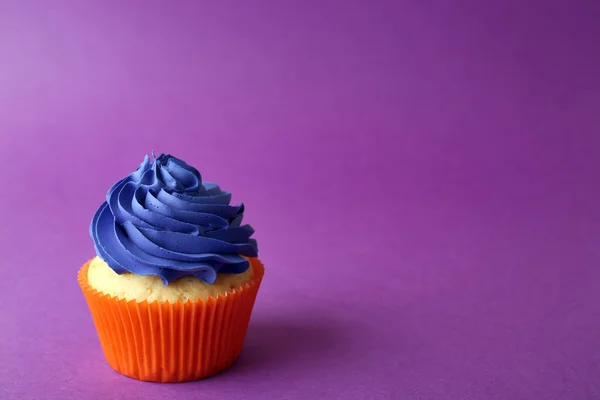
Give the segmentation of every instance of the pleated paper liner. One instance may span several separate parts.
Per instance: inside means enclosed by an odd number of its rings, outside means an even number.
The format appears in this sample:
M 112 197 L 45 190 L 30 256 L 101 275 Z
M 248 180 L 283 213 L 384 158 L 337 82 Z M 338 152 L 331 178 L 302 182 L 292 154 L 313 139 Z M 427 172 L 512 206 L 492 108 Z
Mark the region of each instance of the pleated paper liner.
M 241 351 L 253 306 L 264 272 L 264 265 L 255 257 L 250 260 L 254 273 L 253 279 L 242 286 L 216 298 L 210 297 L 204 300 L 171 303 L 147 302 L 128 301 L 100 293 L 88 284 L 87 273 L 91 260 L 79 270 L 78 280 L 86 299 L 96 327 L 103 351 L 109 365 L 119 373 L 135 379 L 158 382 L 180 382 L 201 379 L 215 374 L 231 366 L 237 359 Z

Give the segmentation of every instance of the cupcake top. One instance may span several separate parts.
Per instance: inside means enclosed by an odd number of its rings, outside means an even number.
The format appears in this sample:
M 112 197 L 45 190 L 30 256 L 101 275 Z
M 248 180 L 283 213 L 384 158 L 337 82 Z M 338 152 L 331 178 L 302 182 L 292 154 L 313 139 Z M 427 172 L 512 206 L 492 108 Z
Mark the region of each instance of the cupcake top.
M 153 275 L 161 277 L 164 286 L 184 276 L 193 276 L 207 283 L 214 283 L 219 272 L 237 274 L 245 272 L 250 265 L 246 257 L 257 257 L 257 242 L 249 237 L 255 232 L 250 226 L 241 224 L 244 210 L 243 204 L 231 205 L 231 193 L 221 190 L 217 184 L 203 182 L 200 173 L 194 168 L 183 161 L 170 155 L 161 154 L 158 158 L 151 159 L 146 155 L 143 162 L 134 172 L 117 182 L 107 193 L 106 200 L 96 212 L 91 223 L 90 232 L 98 256 L 118 274 L 129 273 L 140 275 Z

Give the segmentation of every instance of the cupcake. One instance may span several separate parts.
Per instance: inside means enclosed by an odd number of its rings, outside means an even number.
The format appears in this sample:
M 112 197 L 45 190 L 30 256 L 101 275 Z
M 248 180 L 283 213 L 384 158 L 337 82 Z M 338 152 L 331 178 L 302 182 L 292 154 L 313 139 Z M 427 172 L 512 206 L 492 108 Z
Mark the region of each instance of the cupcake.
M 113 186 L 92 219 L 90 230 L 97 256 L 87 262 L 79 271 L 78 280 L 90 310 L 108 364 L 119 373 L 140 380 L 160 382 L 178 382 L 200 379 L 217 373 L 231 366 L 240 354 L 254 303 L 264 272 L 263 264 L 257 259 L 257 243 L 251 237 L 254 231 L 249 225 L 242 225 L 244 204 L 230 205 L 231 193 L 221 190 L 218 185 L 204 182 L 197 170 L 178 158 L 164 154 L 156 158 L 147 156 L 136 170 Z

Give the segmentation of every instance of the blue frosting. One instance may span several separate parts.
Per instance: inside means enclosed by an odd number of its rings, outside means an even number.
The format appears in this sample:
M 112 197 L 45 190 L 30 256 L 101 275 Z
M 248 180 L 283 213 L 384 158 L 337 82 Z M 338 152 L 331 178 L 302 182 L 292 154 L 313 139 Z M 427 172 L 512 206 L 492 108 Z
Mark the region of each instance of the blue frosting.
M 90 231 L 97 254 L 118 274 L 129 272 L 140 275 L 159 275 L 165 285 L 183 276 L 194 276 L 208 283 L 214 283 L 218 272 L 241 273 L 249 269 L 249 261 L 242 256 L 257 257 L 257 243 L 249 237 L 255 232 L 249 225 L 241 225 L 244 209 L 243 204 L 230 205 L 231 193 L 222 190 L 215 184 L 203 183 L 199 172 L 185 162 L 170 155 L 162 155 L 151 161 L 147 155 L 142 163 L 133 173 L 116 183 L 107 194 L 106 200 L 96 212 L 91 223 Z

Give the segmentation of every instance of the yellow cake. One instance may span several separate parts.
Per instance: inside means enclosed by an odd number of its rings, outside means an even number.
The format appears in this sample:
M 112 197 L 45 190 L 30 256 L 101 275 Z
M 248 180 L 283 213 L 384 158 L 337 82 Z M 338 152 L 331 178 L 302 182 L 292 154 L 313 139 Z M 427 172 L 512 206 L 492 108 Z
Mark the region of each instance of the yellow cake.
M 103 294 L 107 294 L 121 299 L 152 302 L 153 301 L 164 302 L 189 301 L 205 300 L 211 297 L 216 298 L 219 294 L 224 295 L 234 289 L 239 288 L 252 279 L 253 271 L 251 267 L 241 274 L 228 274 L 224 273 L 218 274 L 216 281 L 210 284 L 191 276 L 185 276 L 165 286 L 159 276 L 146 276 L 127 273 L 120 275 L 116 273 L 102 260 L 97 256 L 91 261 L 88 271 L 88 284 L 94 289 Z

